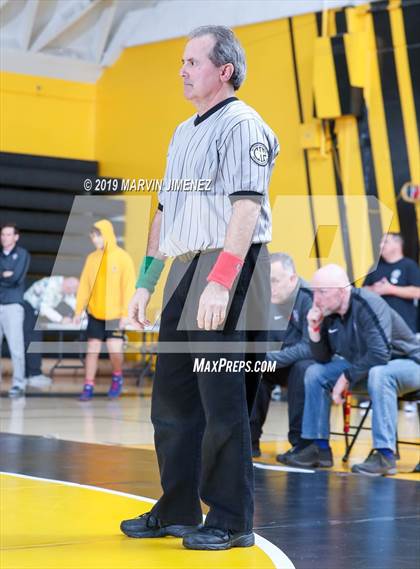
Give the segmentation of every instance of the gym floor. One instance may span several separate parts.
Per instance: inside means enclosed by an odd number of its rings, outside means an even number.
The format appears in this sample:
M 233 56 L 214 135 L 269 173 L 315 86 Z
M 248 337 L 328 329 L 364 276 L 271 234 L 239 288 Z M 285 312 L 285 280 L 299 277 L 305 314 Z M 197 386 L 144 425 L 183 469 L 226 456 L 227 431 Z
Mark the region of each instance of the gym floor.
M 398 476 L 383 478 L 371 478 L 349 473 L 352 464 L 364 460 L 370 449 L 369 433 L 364 431 L 355 446 L 347 466 L 340 461 L 345 445 L 342 437 L 332 438 L 336 466 L 329 471 L 299 470 L 281 466 L 275 460 L 275 455 L 289 446 L 285 438 L 287 426 L 287 407 L 285 402 L 272 402 L 262 444 L 262 457 L 255 462 L 256 511 L 255 516 L 256 547 L 213 553 L 186 551 L 177 539 L 131 540 L 119 533 L 119 520 L 148 511 L 151 503 L 160 496 L 159 478 L 153 444 L 153 432 L 150 420 L 150 397 L 127 396 L 114 402 L 100 396 L 88 403 L 80 403 L 73 397 L 29 397 L 13 400 L 0 398 L 1 440 L 2 451 L 0 455 L 2 523 L 1 564 L 4 569 L 70 569 L 149 567 L 163 568 L 170 567 L 199 568 L 224 567 L 321 569 L 417 569 L 420 552 L 416 523 L 419 517 L 419 476 L 411 472 L 418 460 L 418 447 L 402 445 Z M 399 436 L 405 440 L 415 440 L 418 435 L 418 413 L 400 411 Z M 341 410 L 333 408 L 332 429 L 342 430 Z

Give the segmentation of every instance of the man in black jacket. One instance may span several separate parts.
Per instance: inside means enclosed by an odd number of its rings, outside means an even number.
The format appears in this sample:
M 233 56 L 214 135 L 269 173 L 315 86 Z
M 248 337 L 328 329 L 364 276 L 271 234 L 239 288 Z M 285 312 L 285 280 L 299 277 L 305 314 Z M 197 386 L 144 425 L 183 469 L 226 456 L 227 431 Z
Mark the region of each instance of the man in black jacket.
M 17 246 L 19 231 L 14 224 L 6 224 L 1 229 L 0 276 L 0 350 L 4 335 L 7 341 L 13 364 L 13 373 L 12 386 L 9 392 L 9 397 L 19 397 L 24 395 L 26 382 L 25 377 L 25 366 L 23 330 L 24 314 L 23 301 L 24 283 L 30 260 L 29 253 L 24 249 Z M 0 367 L 0 379 L 1 377 L 1 365 Z
M 315 466 L 330 467 L 333 463 L 332 453 L 329 444 L 329 419 L 331 399 L 338 404 L 344 401 L 343 395 L 348 388 L 366 377 L 371 367 L 385 364 L 389 361 L 391 353 L 391 315 L 389 306 L 378 296 L 367 291 L 352 288 L 344 270 L 336 265 L 328 265 L 316 271 L 312 280 L 314 303 L 308 314 L 308 329 L 312 354 L 317 363 L 310 367 L 305 374 L 305 401 L 302 432 L 302 438 L 313 442 L 306 448 L 289 458 L 288 464 L 296 466 Z
M 301 438 L 302 421 L 304 402 L 304 377 L 306 369 L 314 363 L 309 343 L 306 316 L 312 305 L 312 294 L 305 284 L 297 275 L 292 258 L 284 253 L 275 253 L 270 256 L 271 268 L 271 299 L 269 341 L 269 349 L 266 359 L 276 363 L 276 371 L 264 374 L 260 384 L 250 423 L 252 440 L 253 456 L 257 457 L 261 455 L 259 443 L 263 428 L 268 412 L 272 391 L 275 385 L 288 385 L 289 442 L 293 446 L 287 453 L 278 455 L 277 460 L 282 463 L 288 455 L 301 447 L 304 443 Z
M 413 334 L 406 335 L 407 327 L 382 298 L 363 289 L 353 289 L 344 270 L 336 265 L 329 265 L 315 272 L 312 282 L 314 293 L 314 304 L 308 314 L 308 328 L 312 353 L 317 363 L 310 367 L 305 374 L 305 400 L 302 437 L 312 442 L 306 448 L 290 457 L 287 463 L 294 466 L 332 466 L 333 462 L 329 441 L 329 416 L 331 399 L 337 404 L 343 403 L 345 391 L 365 378 L 377 390 L 378 382 L 373 377 L 378 369 L 386 371 L 394 349 L 396 357 L 412 358 L 418 347 Z M 416 365 L 407 370 L 407 379 L 393 372 L 395 393 L 412 392 L 413 380 L 410 375 L 416 372 Z M 395 472 L 395 456 L 381 474 Z M 387 410 L 392 404 L 392 397 L 388 397 L 386 405 Z M 377 419 L 381 421 L 381 408 L 377 406 Z M 394 325 L 397 318 L 400 325 Z

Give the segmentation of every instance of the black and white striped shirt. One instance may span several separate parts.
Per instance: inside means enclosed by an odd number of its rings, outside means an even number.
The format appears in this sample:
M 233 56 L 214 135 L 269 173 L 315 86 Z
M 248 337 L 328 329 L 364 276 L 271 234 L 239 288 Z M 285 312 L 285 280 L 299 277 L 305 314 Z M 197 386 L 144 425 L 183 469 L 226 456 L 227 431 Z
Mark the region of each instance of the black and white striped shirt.
M 252 243 L 266 243 L 271 241 L 271 212 L 268 194 L 269 183 L 274 162 L 280 148 L 276 136 L 255 111 L 243 102 L 233 97 L 221 102 L 201 116 L 194 116 L 179 125 L 174 133 L 169 147 L 164 182 L 159 193 L 159 207 L 163 212 L 159 250 L 168 256 L 176 256 L 189 252 L 223 247 L 227 228 L 232 212 L 232 202 L 242 196 L 253 196 L 261 201 L 261 210 L 254 234 Z

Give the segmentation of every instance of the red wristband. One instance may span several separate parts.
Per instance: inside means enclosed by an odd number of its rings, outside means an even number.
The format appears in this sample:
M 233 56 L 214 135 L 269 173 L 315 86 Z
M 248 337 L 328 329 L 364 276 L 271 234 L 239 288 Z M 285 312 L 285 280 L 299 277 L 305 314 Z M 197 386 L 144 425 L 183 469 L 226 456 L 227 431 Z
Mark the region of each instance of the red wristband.
M 208 282 L 212 281 L 221 284 L 230 290 L 237 276 L 241 270 L 244 262 L 241 258 L 227 252 L 223 251 L 219 254 L 216 262 L 207 278 Z

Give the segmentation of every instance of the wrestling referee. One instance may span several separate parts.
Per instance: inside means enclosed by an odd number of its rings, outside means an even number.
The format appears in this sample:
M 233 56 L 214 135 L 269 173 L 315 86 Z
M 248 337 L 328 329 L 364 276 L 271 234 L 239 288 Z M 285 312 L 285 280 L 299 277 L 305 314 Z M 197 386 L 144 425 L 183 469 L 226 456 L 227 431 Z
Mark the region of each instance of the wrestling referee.
M 159 338 L 159 350 L 154 381 L 151 412 L 163 494 L 150 512 L 122 522 L 121 529 L 129 537 L 183 537 L 183 545 L 190 549 L 218 550 L 253 545 L 253 475 L 249 419 L 260 375 L 253 367 L 246 372 L 238 363 L 264 360 L 270 296 L 270 263 L 266 245 L 271 239 L 271 215 L 268 193 L 270 178 L 279 147 L 276 137 L 257 112 L 234 96 L 245 78 L 246 64 L 243 49 L 230 29 L 222 26 L 204 26 L 193 31 L 185 48 L 181 71 L 185 97 L 194 104 L 199 113 L 177 126 L 169 146 L 164 184 L 159 194 L 159 205 L 152 223 L 147 248 L 137 283 L 137 290 L 129 306 L 130 318 L 141 327 L 147 324 L 146 309 L 167 257 L 174 258 L 165 287 Z M 215 372 L 210 365 L 194 372 L 194 363 L 197 358 L 214 362 L 224 357 L 231 365 Z M 200 499 L 210 508 L 203 526 Z

